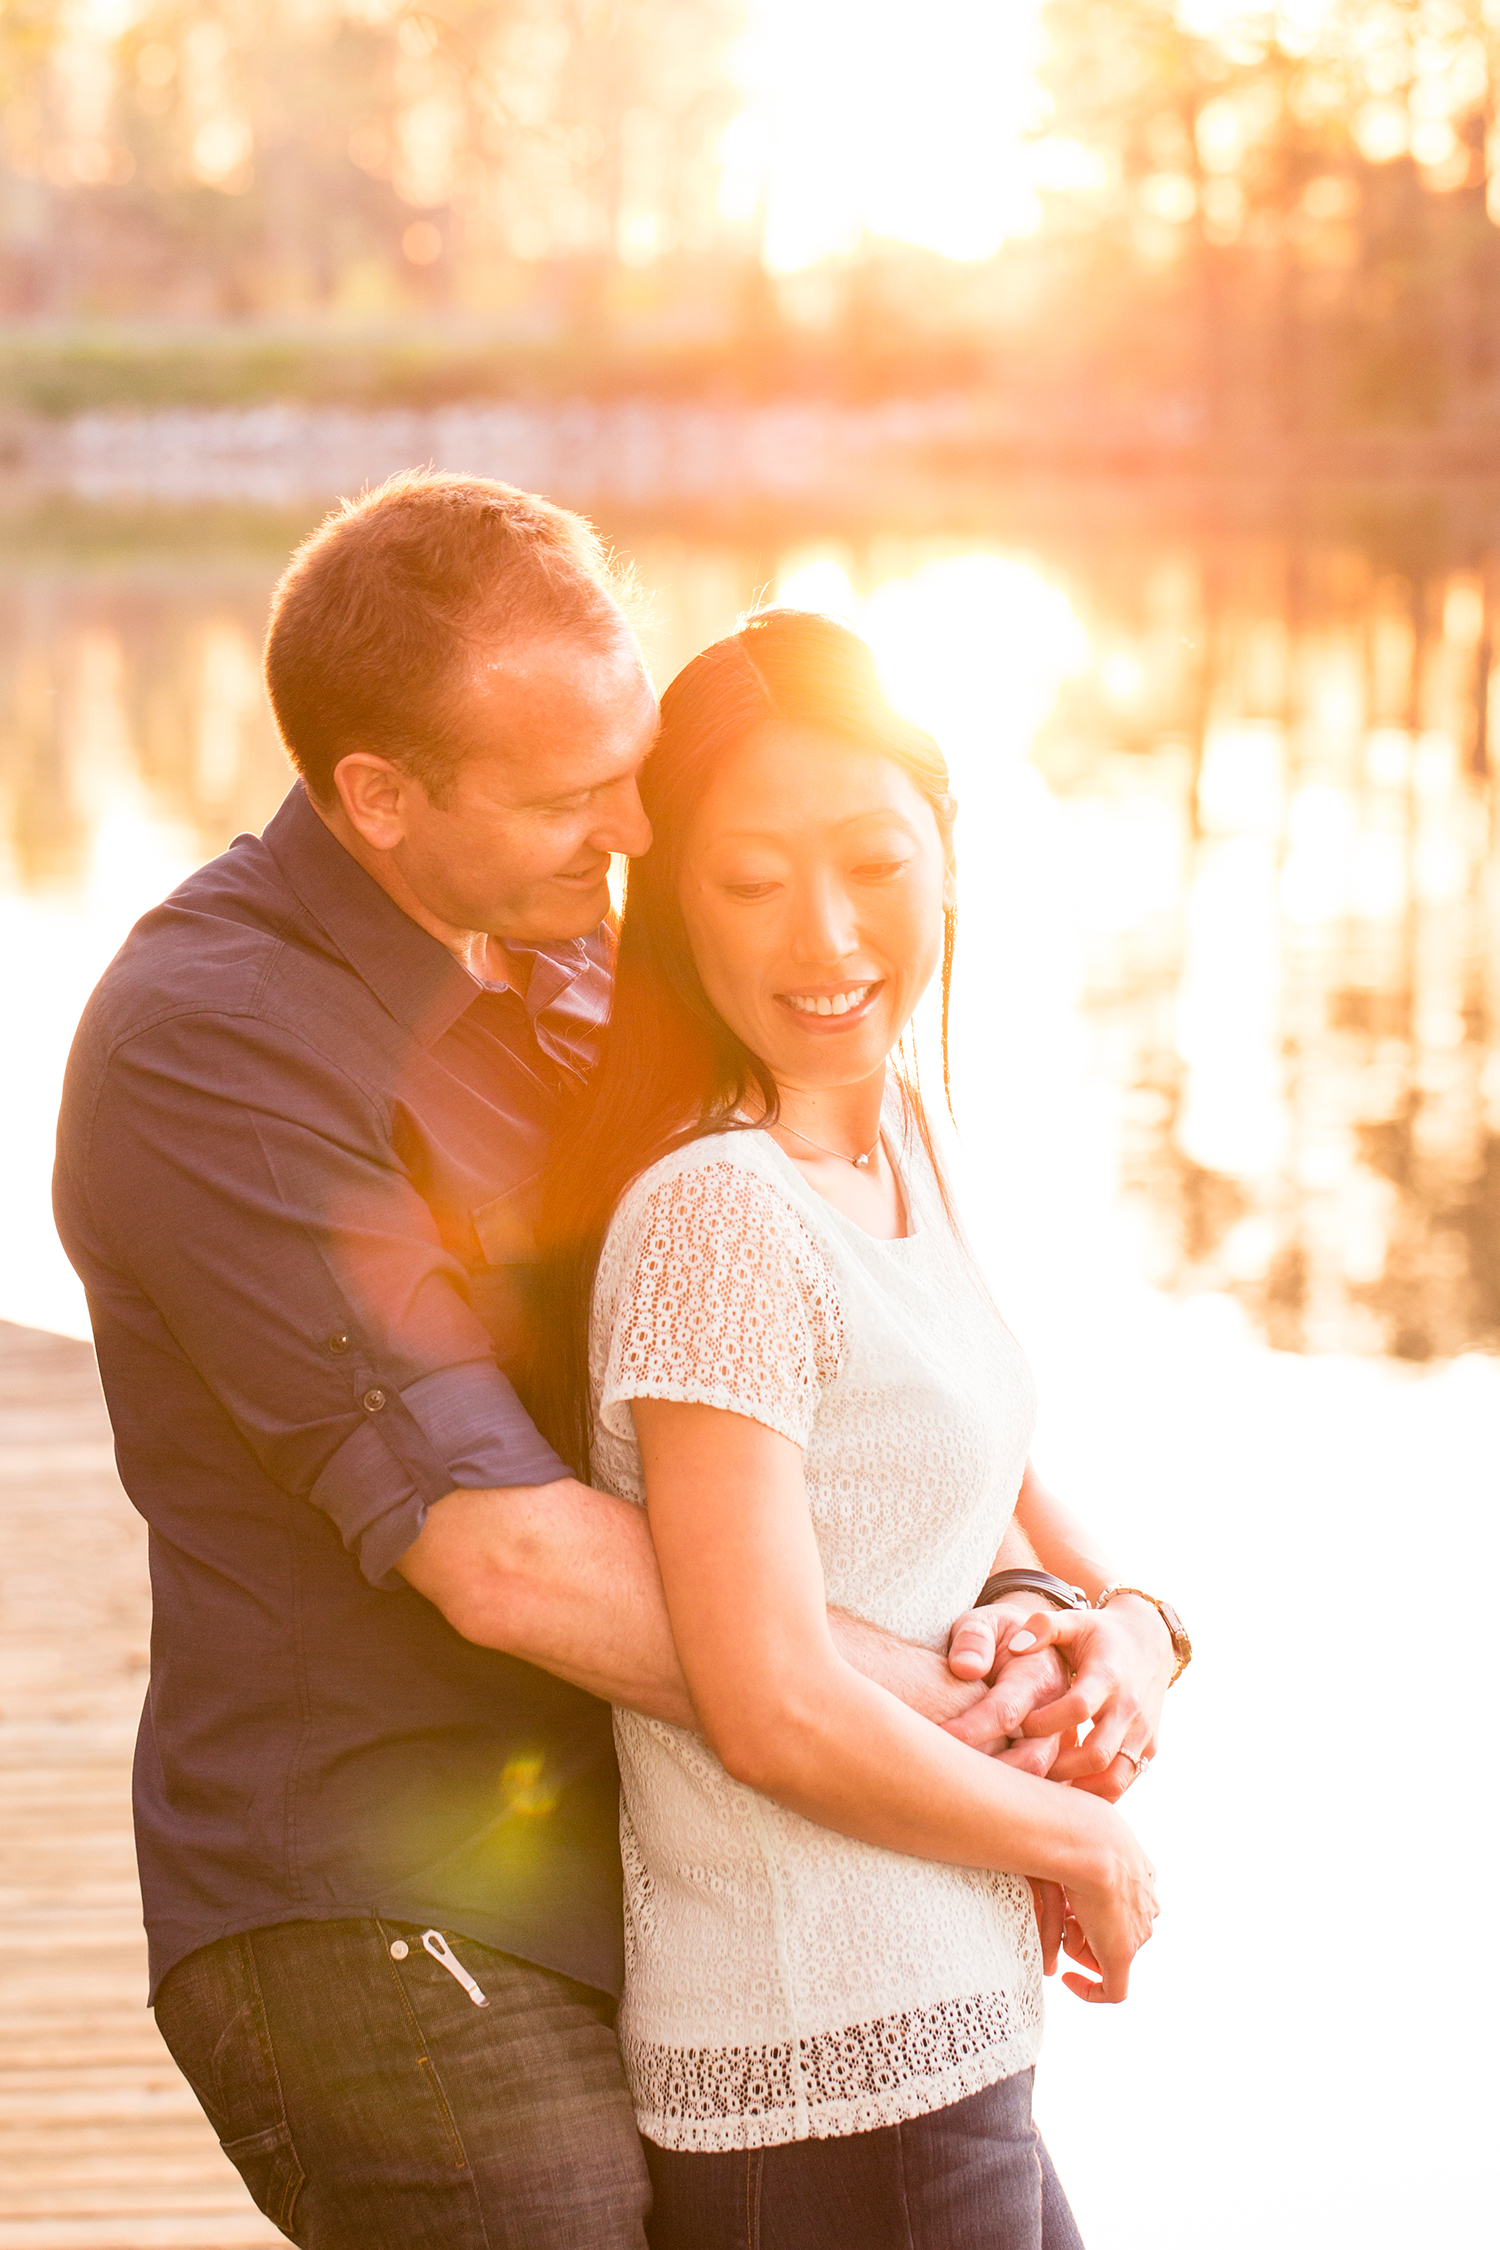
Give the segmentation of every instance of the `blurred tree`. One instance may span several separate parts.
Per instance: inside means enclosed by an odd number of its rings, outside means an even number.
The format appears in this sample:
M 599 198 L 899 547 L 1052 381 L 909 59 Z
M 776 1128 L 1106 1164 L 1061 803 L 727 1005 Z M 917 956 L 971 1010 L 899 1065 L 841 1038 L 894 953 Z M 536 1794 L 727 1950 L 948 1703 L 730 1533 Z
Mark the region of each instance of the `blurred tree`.
M 60 0 L 0 0 L 0 289 L 6 302 L 23 289 L 32 255 L 48 233 L 52 204 L 49 162 L 56 133 L 54 63 L 66 35 L 65 10 Z
M 1053 176 L 1042 232 L 978 267 L 866 240 L 839 266 L 784 283 L 758 257 L 763 218 L 721 217 L 719 144 L 739 102 L 728 61 L 748 0 L 128 0 L 0 0 L 0 313 L 53 315 L 445 312 L 505 314 L 516 334 L 573 346 L 568 368 L 609 364 L 614 343 L 641 334 L 718 353 L 719 373 L 753 390 L 795 382 L 872 392 L 991 384 L 1002 402 L 993 427 L 1134 458 L 1302 447 L 1354 433 L 1479 441 L 1500 419 L 1500 0 L 1046 0 Z
M 1056 222 L 1073 241 L 1072 292 L 1093 311 L 1096 372 L 1104 372 L 1125 344 L 1133 382 L 1159 397 L 1176 392 L 1187 415 L 1223 446 L 1258 437 L 1306 437 L 1360 423 L 1457 423 L 1496 406 L 1500 239 L 1485 209 L 1500 202 L 1487 180 L 1497 148 L 1494 114 L 1500 7 L 1495 0 L 1316 0 L 1300 6 L 1249 5 L 1212 20 L 1171 0 L 1048 0 L 1050 133 L 1089 151 L 1096 173 L 1084 194 L 1054 200 Z
M 0 9 L 0 96 L 8 117 L 14 104 L 25 99 L 32 89 L 40 66 L 48 60 L 63 34 L 63 10 L 56 0 L 8 0 Z
M 231 313 L 329 306 L 375 310 L 413 303 L 486 310 L 525 293 L 528 269 L 556 266 L 593 324 L 608 317 L 614 273 L 702 247 L 716 236 L 717 136 L 735 106 L 724 57 L 740 25 L 737 0 L 290 0 L 145 0 L 110 44 L 89 46 L 60 0 L 0 0 L 0 64 L 21 106 L 3 144 L 3 191 L 48 202 L 47 223 L 19 230 L 0 216 L 12 257 L 5 297 L 13 310 Z M 59 264 L 54 245 L 65 230 L 76 252 Z

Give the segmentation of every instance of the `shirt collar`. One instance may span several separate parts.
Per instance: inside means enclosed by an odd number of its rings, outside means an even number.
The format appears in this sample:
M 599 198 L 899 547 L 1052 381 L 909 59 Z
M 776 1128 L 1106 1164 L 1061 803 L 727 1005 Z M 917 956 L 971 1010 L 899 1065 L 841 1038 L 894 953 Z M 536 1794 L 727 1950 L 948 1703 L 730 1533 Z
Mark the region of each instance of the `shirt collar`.
M 262 838 L 302 906 L 392 1016 L 428 1047 L 435 1043 L 486 989 L 441 942 L 404 912 L 350 854 L 315 811 L 301 783 L 295 784 L 265 830 Z M 603 926 L 590 937 L 516 949 L 532 955 L 532 968 L 525 1004 L 534 1034 L 553 1058 L 576 1073 L 587 1067 L 608 1006 L 608 941 Z
M 525 1004 L 537 1041 L 555 1062 L 575 1076 L 584 1077 L 597 1060 L 601 1033 L 608 1016 L 612 981 L 614 945 L 608 926 L 602 923 L 588 938 L 566 941 L 545 948 L 515 947 L 507 949 L 531 956 Z

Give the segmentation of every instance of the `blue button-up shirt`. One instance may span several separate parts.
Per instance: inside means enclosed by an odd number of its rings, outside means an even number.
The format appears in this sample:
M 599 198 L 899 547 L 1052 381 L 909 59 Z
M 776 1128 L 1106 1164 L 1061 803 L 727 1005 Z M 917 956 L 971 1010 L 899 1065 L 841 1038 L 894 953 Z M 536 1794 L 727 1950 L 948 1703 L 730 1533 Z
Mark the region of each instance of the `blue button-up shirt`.
M 455 1930 L 603 1989 L 619 1988 L 621 1939 L 615 1774 L 608 1707 L 534 1667 L 464 1641 L 395 1571 L 431 1504 L 455 1488 L 540 1484 L 566 1474 L 512 1388 L 526 1328 L 534 1185 L 561 1100 L 586 1067 L 608 1004 L 608 933 L 535 950 L 526 995 L 482 985 L 388 898 L 331 834 L 296 788 L 259 839 L 244 835 L 136 926 L 87 1005 L 70 1061 L 60 1122 L 55 1206 L 64 1243 L 85 1284 L 123 1484 L 150 1526 L 153 1659 L 135 1766 L 136 1833 L 154 1985 L 185 1954 L 218 1937 L 276 1922 L 374 1913 Z

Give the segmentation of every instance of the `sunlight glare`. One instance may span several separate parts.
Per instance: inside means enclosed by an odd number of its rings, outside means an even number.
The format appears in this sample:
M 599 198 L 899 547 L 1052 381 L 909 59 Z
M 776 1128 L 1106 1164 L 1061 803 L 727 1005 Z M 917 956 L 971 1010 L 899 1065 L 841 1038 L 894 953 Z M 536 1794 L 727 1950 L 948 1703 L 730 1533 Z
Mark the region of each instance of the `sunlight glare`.
M 748 110 L 727 140 L 724 206 L 735 215 L 765 209 L 767 264 L 782 273 L 854 251 L 865 236 L 899 240 L 963 261 L 990 258 L 1007 238 L 1036 231 L 1041 212 L 1025 135 L 1041 123 L 1046 110 L 1034 74 L 1040 51 L 1041 0 L 932 0 L 917 15 L 897 0 L 871 0 L 856 14 L 844 0 L 752 0 L 750 27 L 737 62 Z
M 1024 758 L 1063 681 L 1087 671 L 1092 661 L 1091 643 L 1065 591 L 1023 559 L 973 551 L 932 559 L 907 576 L 885 578 L 866 596 L 859 595 L 842 563 L 828 554 L 796 559 L 777 581 L 776 600 L 837 615 L 852 623 L 871 644 L 888 691 L 896 705 L 937 736 L 960 787 L 998 752 Z

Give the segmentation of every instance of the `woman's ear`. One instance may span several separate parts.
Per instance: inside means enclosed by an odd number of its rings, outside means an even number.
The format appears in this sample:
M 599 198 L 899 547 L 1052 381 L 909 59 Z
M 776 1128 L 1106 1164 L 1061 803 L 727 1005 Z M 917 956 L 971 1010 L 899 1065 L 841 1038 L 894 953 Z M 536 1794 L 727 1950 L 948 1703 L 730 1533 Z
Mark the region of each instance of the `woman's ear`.
M 946 853 L 942 900 L 944 910 L 947 914 L 955 912 L 957 905 L 957 879 L 956 858 L 950 842 Z

